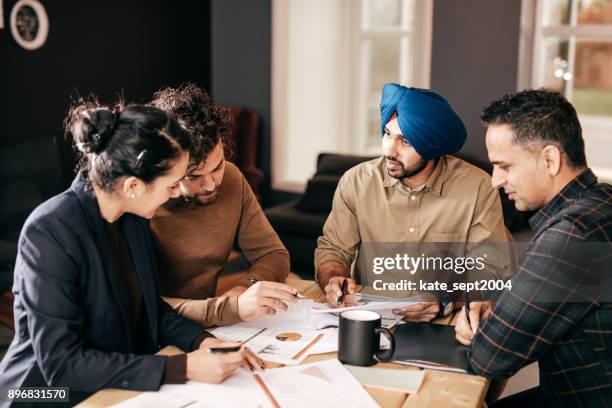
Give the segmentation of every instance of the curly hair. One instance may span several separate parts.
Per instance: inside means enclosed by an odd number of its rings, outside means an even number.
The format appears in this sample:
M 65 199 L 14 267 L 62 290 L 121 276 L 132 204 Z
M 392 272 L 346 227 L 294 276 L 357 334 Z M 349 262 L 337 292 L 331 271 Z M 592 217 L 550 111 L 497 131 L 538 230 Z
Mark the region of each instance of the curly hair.
M 168 112 L 174 116 L 182 127 L 188 131 L 191 137 L 190 151 L 191 165 L 197 168 L 219 142 L 223 140 L 225 147 L 229 148 L 229 138 L 234 126 L 233 117 L 230 109 L 213 101 L 205 90 L 193 83 L 187 82 L 175 88 L 166 87 L 155 93 L 150 105 Z
M 569 165 L 575 168 L 586 166 L 585 150 L 581 127 L 576 111 L 569 101 L 560 93 L 543 88 L 535 90 L 526 90 L 513 94 L 508 94 L 493 102 L 481 112 L 481 120 L 485 126 L 494 125 L 509 125 L 514 133 L 513 143 L 526 144 L 530 142 L 552 143 L 558 146 L 567 156 Z

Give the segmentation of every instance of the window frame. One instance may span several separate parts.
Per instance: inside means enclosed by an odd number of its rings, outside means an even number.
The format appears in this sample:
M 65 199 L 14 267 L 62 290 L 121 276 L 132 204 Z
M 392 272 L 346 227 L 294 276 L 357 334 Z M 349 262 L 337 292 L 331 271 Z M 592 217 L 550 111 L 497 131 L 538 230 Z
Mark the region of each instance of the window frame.
M 290 131 L 305 121 L 292 115 L 293 110 L 290 103 L 301 95 L 289 93 L 294 84 L 302 78 L 292 77 L 295 57 L 295 53 L 291 56 L 299 43 L 291 44 L 290 34 L 295 26 L 290 26 L 288 19 L 291 15 L 291 4 L 289 0 L 272 0 L 272 31 L 271 88 L 271 189 L 298 193 L 304 191 L 308 179 L 315 170 L 316 153 L 313 157 L 313 144 L 320 145 L 316 150 L 336 153 L 365 155 L 370 154 L 380 154 L 380 146 L 373 152 L 364 148 L 366 129 L 360 130 L 360 126 L 367 126 L 367 121 L 363 122 L 363 108 L 367 113 L 367 106 L 359 102 L 364 99 L 358 81 L 364 81 L 364 70 L 359 69 L 362 56 L 357 47 L 359 38 L 354 28 L 360 14 L 361 1 L 351 0 L 333 0 L 335 5 L 346 11 L 338 23 L 334 41 L 338 41 L 337 52 L 342 62 L 338 68 L 347 77 L 341 76 L 334 89 L 334 103 L 341 99 L 340 106 L 330 104 L 329 109 L 339 112 L 333 122 L 318 123 L 317 133 L 314 137 L 300 138 L 297 132 Z M 422 3 L 423 12 L 414 18 L 423 32 L 419 41 L 423 42 L 422 54 L 415 56 L 426 80 L 419 83 L 411 83 L 412 86 L 429 87 L 429 81 L 431 61 L 431 43 L 433 20 L 433 0 L 408 0 Z M 309 99 L 320 100 L 323 105 L 327 100 L 325 95 L 309 95 Z M 322 11 L 329 3 L 321 7 Z
M 357 92 L 357 97 L 352 110 L 355 127 L 353 131 L 358 141 L 355 146 L 353 153 L 367 155 L 380 155 L 380 145 L 369 144 L 372 136 L 369 132 L 369 116 L 370 110 L 378 108 L 381 94 L 381 90 L 377 91 L 375 100 L 369 100 L 369 82 L 372 76 L 371 66 L 372 40 L 377 37 L 386 36 L 397 38 L 400 42 L 398 76 L 397 82 L 404 85 L 426 88 L 430 88 L 433 21 L 433 0 L 402 0 L 400 23 L 397 28 L 370 27 L 368 23 L 368 3 L 377 0 L 359 0 L 360 7 L 354 7 L 353 14 L 353 39 L 355 60 L 354 65 L 358 71 L 353 77 L 353 85 Z M 414 25 L 410 27 L 408 8 L 410 2 L 414 3 L 415 10 Z M 411 54 L 420 62 L 412 65 L 407 62 Z M 412 51 L 410 45 L 416 45 Z M 408 82 L 412 75 L 412 82 Z
M 547 0 L 522 0 L 521 7 L 521 19 L 517 84 L 518 91 L 528 88 L 538 88 L 544 86 L 541 80 L 544 67 L 543 55 L 545 51 L 545 42 L 547 38 L 560 38 L 569 41 L 568 60 L 569 72 L 573 73 L 574 55 L 576 40 L 581 38 L 612 40 L 612 23 L 606 24 L 571 25 L 576 16 L 578 0 L 570 0 L 571 9 L 570 23 L 566 25 L 545 25 L 544 16 Z M 612 134 L 612 116 L 585 114 L 578 113 L 578 117 L 582 125 L 584 142 L 593 145 L 592 150 L 609 147 L 610 143 L 603 140 L 602 135 L 607 132 Z M 604 166 L 590 166 L 597 176 L 607 181 L 612 181 L 612 161 Z M 565 95 L 571 103 L 573 94 L 573 77 L 565 84 Z

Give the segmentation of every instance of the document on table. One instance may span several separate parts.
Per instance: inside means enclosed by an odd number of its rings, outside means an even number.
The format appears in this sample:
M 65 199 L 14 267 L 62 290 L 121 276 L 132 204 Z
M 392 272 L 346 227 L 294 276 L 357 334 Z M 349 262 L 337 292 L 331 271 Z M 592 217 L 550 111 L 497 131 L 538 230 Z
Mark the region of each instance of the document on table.
M 319 341 L 309 350 L 310 354 L 320 354 L 325 353 L 334 352 L 338 351 L 338 328 L 329 328 L 320 331 L 325 333 L 325 336 Z M 380 348 L 384 350 L 390 348 L 390 341 L 386 336 L 382 335 L 380 337 Z
M 179 408 L 186 407 L 190 408 L 243 407 L 248 408 L 273 407 L 272 403 L 258 384 L 253 375 L 240 368 L 222 384 L 208 384 L 190 381 L 185 384 L 162 385 L 158 392 L 144 392 L 119 404 L 112 406 L 116 408 Z
M 329 307 L 315 308 L 312 309 L 311 313 L 340 313 L 345 311 L 354 310 L 366 310 L 377 311 L 399 309 L 421 302 L 419 301 L 390 301 L 376 302 L 372 302 L 365 303 L 352 306 L 333 308 Z
M 237 324 L 232 326 L 220 327 L 213 330 L 210 332 L 221 340 L 231 342 L 242 342 L 261 358 L 267 361 L 290 365 L 300 364 L 310 353 L 310 349 L 325 336 L 325 333 L 321 333 L 315 330 L 307 330 L 291 328 L 261 328 L 249 326 L 246 324 Z
M 210 331 L 217 337 L 224 341 L 244 343 L 263 359 L 284 364 L 297 364 L 310 354 L 318 354 L 338 351 L 338 335 L 339 315 L 334 313 L 317 313 L 325 309 L 335 312 L 339 309 L 329 309 L 328 305 L 321 303 L 315 303 L 311 300 L 304 299 L 289 305 L 289 311 L 278 311 L 277 315 L 261 317 L 252 321 L 218 328 Z M 378 309 L 377 313 L 381 314 L 383 327 L 390 328 L 399 323 L 402 317 L 393 314 L 389 306 L 392 302 L 380 302 L 387 305 L 387 309 Z M 383 349 L 391 347 L 385 336 L 381 336 L 381 345 Z M 315 342 L 300 355 L 300 351 L 309 346 L 311 342 Z M 275 341 L 279 335 L 284 339 L 281 341 Z M 298 355 L 297 359 L 293 358 Z
M 119 408 L 180 408 L 184 407 L 197 408 L 231 407 L 260 408 L 328 408 L 348 407 L 367 408 L 378 406 L 364 388 L 338 360 L 332 359 L 304 365 L 271 369 L 251 374 L 239 369 L 222 384 L 207 384 L 190 381 L 185 384 L 163 385 L 158 392 L 144 392 L 113 407 Z
M 333 327 L 339 327 L 339 313 L 334 311 L 338 309 L 329 309 L 328 305 L 320 303 L 314 303 L 312 311 L 310 315 L 310 320 L 313 326 L 318 329 L 321 329 Z M 403 316 L 393 314 L 392 309 L 381 309 L 375 311 L 381 315 L 381 326 L 389 329 L 397 325 L 402 320 Z M 322 310 L 328 310 L 328 312 L 319 312 Z
M 181 408 L 189 406 L 191 407 L 198 402 L 194 398 L 185 396 L 179 393 L 169 392 L 144 392 L 134 397 L 112 406 L 114 408 Z
M 266 315 L 250 321 L 246 323 L 250 326 L 262 328 L 287 328 L 308 330 L 312 330 L 316 328 L 310 323 L 310 313 L 314 305 L 314 301 L 309 299 L 301 299 L 294 303 L 287 302 L 288 307 L 288 311 L 277 310 L 276 315 Z
M 328 408 L 348 407 L 363 408 L 378 407 L 378 405 L 361 385 L 337 359 L 331 359 L 309 364 L 268 370 L 253 375 L 276 407 L 307 408 L 315 407 L 320 408 Z

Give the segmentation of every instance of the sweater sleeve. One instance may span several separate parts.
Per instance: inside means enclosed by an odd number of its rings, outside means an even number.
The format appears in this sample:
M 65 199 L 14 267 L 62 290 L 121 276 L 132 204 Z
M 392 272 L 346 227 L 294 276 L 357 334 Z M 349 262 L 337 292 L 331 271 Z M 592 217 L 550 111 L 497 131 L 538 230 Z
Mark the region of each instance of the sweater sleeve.
M 168 297 L 164 297 L 164 300 L 180 315 L 194 321 L 203 327 L 209 327 L 233 324 L 241 321 L 240 320 L 238 309 L 238 300 L 236 296 L 217 297 L 199 300 L 200 299 L 188 299 Z
M 243 177 L 241 177 L 243 194 L 242 199 L 242 212 L 237 237 L 237 244 L 251 264 L 248 275 L 261 280 L 280 282 L 285 282 L 290 269 L 290 261 L 289 254 L 269 222 L 249 185 Z M 239 283 L 249 287 L 249 280 L 243 279 Z

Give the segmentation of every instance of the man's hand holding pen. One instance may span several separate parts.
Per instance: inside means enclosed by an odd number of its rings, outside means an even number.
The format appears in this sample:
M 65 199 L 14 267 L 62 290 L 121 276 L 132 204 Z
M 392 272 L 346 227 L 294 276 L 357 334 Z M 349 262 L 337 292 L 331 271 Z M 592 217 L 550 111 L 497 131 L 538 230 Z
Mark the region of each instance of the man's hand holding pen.
M 338 276 L 330 278 L 325 288 L 326 299 L 329 305 L 333 307 L 339 307 L 350 306 L 356 303 L 353 296 L 357 290 L 357 286 L 354 280 L 350 278 Z
M 467 301 L 459 313 L 455 327 L 456 339 L 461 343 L 465 345 L 470 345 L 473 337 L 476 333 L 481 321 L 486 319 L 491 314 L 493 307 L 493 303 L 486 301 Z

